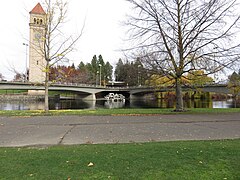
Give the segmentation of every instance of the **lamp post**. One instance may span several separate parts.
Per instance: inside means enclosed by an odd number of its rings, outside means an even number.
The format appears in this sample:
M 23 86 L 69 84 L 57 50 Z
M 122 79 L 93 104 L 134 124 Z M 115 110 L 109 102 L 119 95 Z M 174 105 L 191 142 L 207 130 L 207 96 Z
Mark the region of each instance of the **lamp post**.
M 216 84 L 217 80 L 217 73 L 216 75 L 217 71 L 217 66 L 216 57 L 217 49 L 216 45 L 213 49 L 214 53 L 214 80 Z
M 99 71 L 97 71 L 96 76 L 96 87 L 98 83 L 98 77 Z
M 100 78 L 99 76 L 100 81 L 99 84 L 101 87 L 101 66 L 103 65 L 99 64 L 99 72 Z
M 27 59 L 28 53 L 27 54 L 28 46 L 30 46 L 26 43 L 23 43 L 23 44 L 26 48 L 26 53 L 25 51 L 26 55 L 26 63 L 25 61 L 26 65 L 26 69 L 25 80 L 26 82 L 28 78 L 28 70 L 27 63 L 28 57 Z
M 138 79 L 138 86 L 141 86 L 140 79 L 140 73 L 139 69 L 141 66 L 142 65 L 138 65 L 138 77 L 137 75 Z

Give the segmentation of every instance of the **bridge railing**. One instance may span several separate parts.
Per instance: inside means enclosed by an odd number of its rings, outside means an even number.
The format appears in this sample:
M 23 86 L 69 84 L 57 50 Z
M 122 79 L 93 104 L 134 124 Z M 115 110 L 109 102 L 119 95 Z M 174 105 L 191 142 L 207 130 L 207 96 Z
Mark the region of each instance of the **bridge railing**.
M 49 82 L 50 86 L 76 87 L 96 88 L 113 89 L 154 89 L 171 88 L 175 88 L 172 86 L 142 86 L 130 86 L 118 87 L 106 86 L 91 84 L 73 83 L 67 83 L 53 82 Z M 11 85 L 22 85 L 39 86 L 44 86 L 44 84 L 42 83 L 21 82 L 5 81 L 0 81 L 0 84 Z M 210 83 L 212 84 L 200 85 L 195 85 L 183 86 L 183 88 L 196 88 L 213 87 L 219 87 L 227 86 L 227 84 Z

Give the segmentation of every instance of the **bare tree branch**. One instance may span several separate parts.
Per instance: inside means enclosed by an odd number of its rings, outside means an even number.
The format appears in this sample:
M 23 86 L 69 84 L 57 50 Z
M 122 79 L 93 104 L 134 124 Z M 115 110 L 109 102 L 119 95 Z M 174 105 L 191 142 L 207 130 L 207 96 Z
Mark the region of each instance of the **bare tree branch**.
M 130 39 L 134 46 L 126 49 L 136 56 L 140 58 L 146 67 L 157 69 L 163 74 L 174 78 L 176 83 L 177 101 L 177 110 L 183 110 L 181 91 L 181 77 L 194 70 L 200 70 L 207 74 L 211 74 L 229 68 L 235 64 L 239 63 L 238 59 L 240 56 L 240 43 L 235 40 L 239 32 L 240 13 L 237 11 L 240 7 L 236 0 L 207 0 L 203 1 L 195 0 L 127 0 L 133 7 L 135 14 L 130 15 L 126 24 L 129 30 Z
M 42 70 L 46 73 L 45 78 L 45 111 L 49 111 L 48 98 L 49 76 L 50 67 L 54 65 L 59 62 L 66 60 L 68 55 L 73 51 L 74 47 L 79 40 L 82 35 L 85 24 L 83 25 L 80 33 L 75 37 L 72 35 L 65 37 L 64 33 L 61 30 L 61 28 L 65 22 L 67 14 L 67 9 L 68 5 L 67 1 L 61 0 L 45 0 L 46 14 L 43 27 L 44 30 L 40 29 L 41 31 L 42 38 L 35 42 L 34 47 L 40 56 L 43 56 L 46 62 Z

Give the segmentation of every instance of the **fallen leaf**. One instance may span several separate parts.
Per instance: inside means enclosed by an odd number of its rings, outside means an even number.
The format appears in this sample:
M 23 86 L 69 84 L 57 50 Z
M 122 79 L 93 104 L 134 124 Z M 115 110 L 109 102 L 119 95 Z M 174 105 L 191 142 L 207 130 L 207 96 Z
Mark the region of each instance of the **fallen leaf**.
M 88 165 L 88 167 L 90 167 L 94 166 L 94 165 L 91 161 Z

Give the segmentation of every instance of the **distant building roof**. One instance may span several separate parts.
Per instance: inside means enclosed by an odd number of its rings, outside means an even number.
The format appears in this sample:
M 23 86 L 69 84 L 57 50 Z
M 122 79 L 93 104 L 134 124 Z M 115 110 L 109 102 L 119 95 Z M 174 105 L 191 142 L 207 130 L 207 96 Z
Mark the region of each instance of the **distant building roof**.
M 38 3 L 30 12 L 30 14 L 46 14 L 42 7 L 40 3 Z
M 126 86 L 126 83 L 122 81 L 110 81 L 105 85 L 109 86 L 120 87 Z
M 126 82 L 122 81 L 109 81 L 110 84 L 114 83 L 115 84 L 124 84 Z

